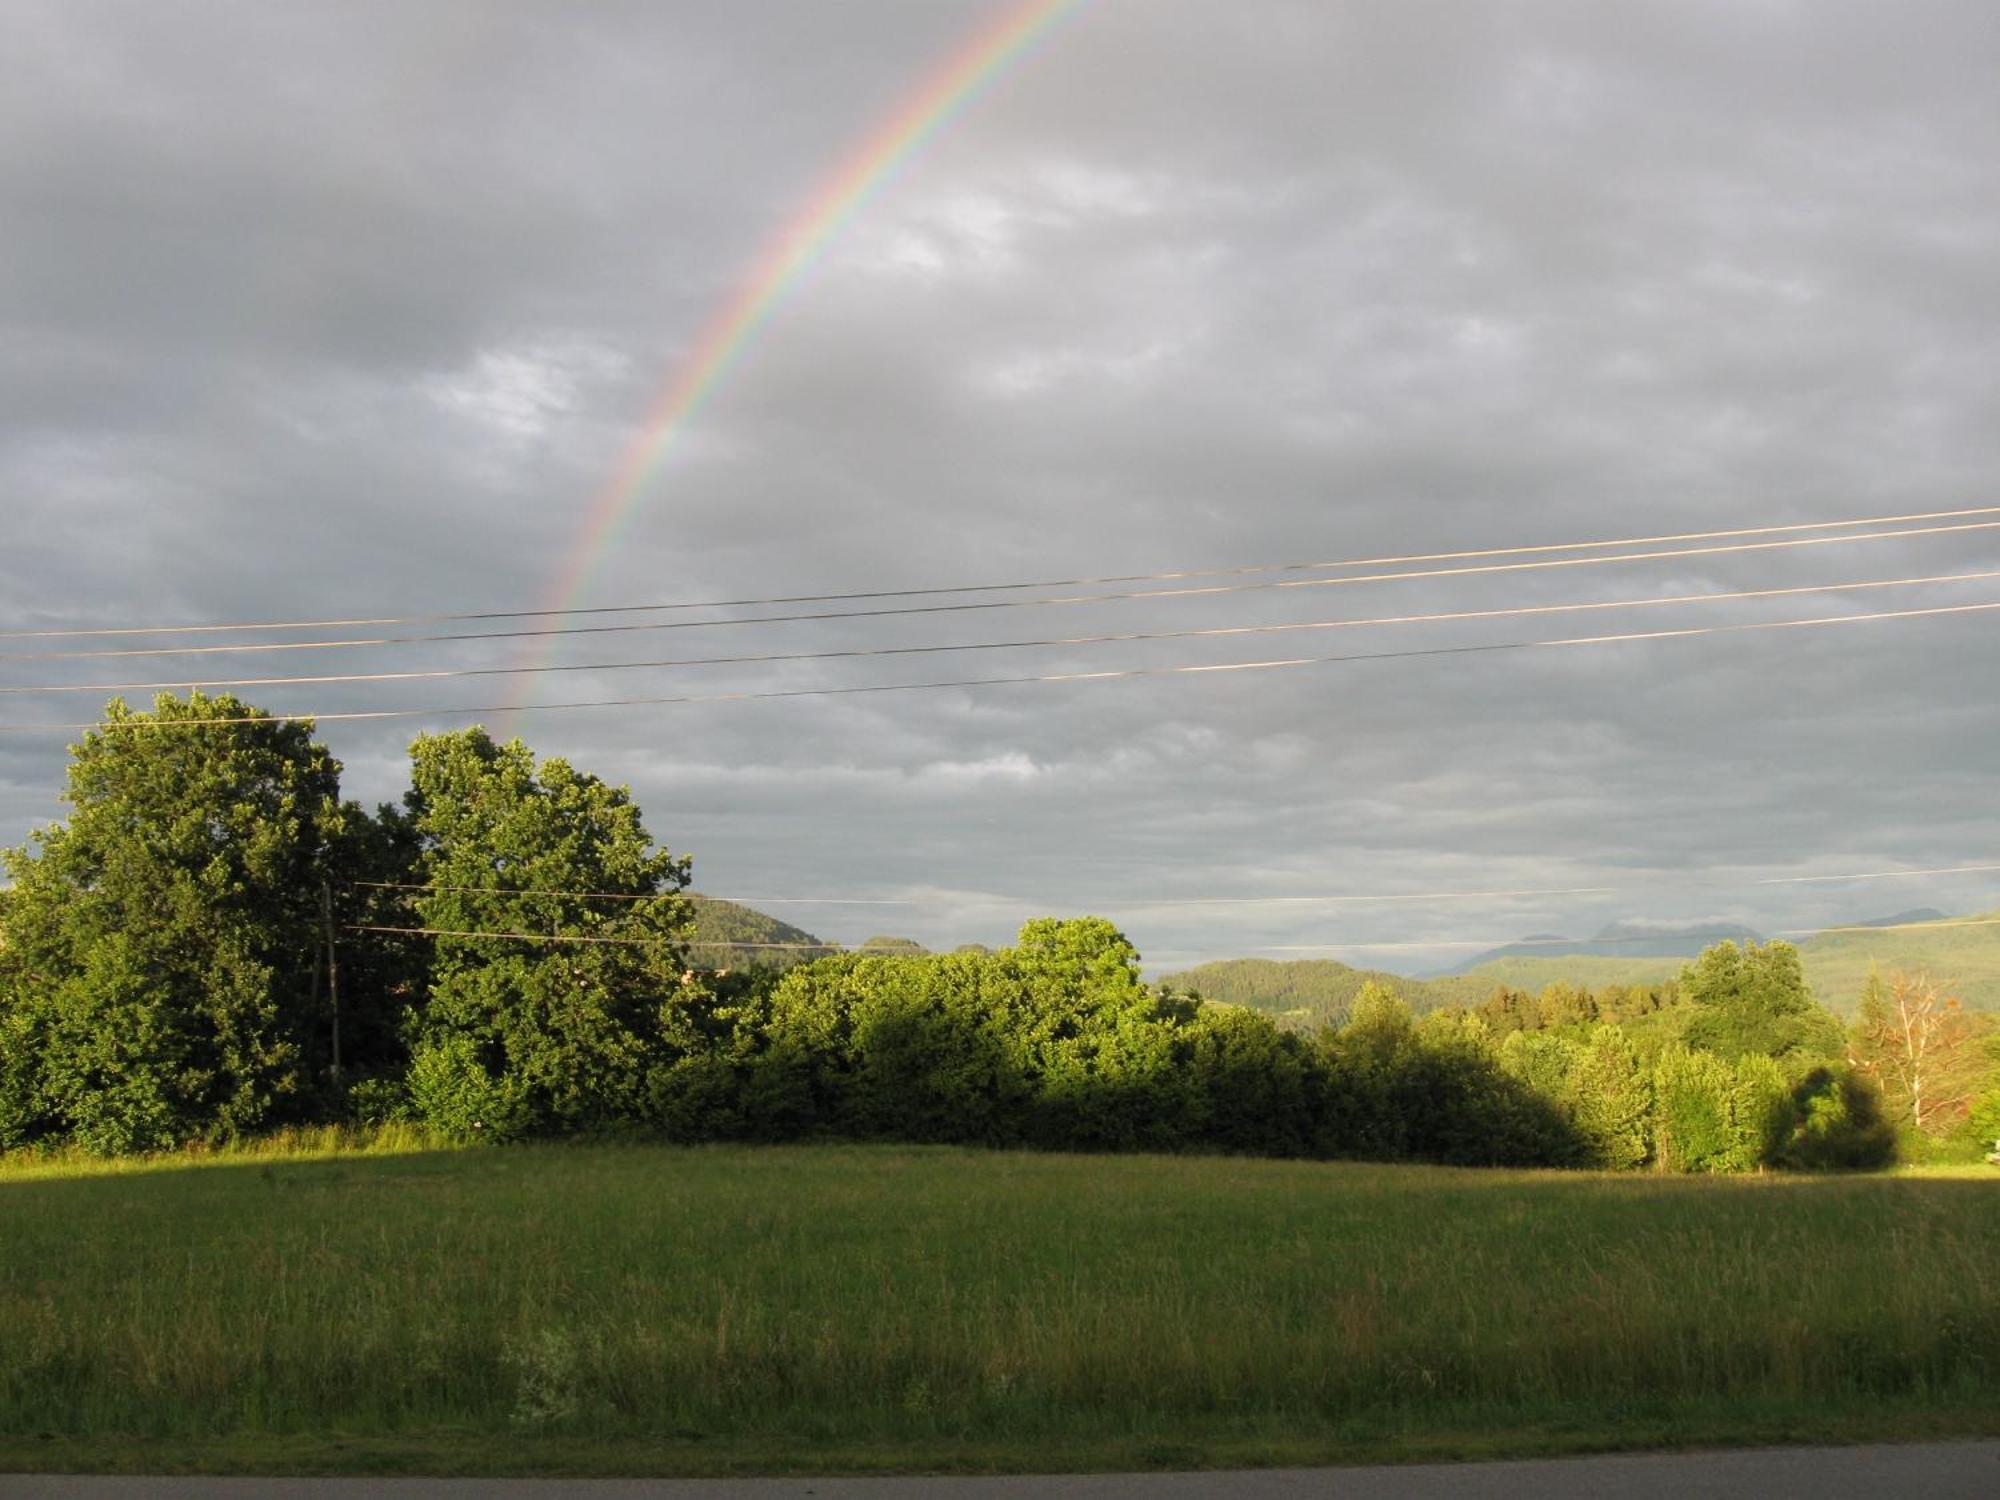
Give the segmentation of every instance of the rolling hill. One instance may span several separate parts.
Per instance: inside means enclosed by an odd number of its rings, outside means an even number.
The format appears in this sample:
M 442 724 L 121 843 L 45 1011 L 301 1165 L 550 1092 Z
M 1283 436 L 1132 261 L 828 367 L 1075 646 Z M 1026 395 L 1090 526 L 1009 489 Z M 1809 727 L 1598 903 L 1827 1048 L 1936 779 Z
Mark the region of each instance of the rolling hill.
M 1717 942 L 1732 940 L 1741 944 L 1763 941 L 1754 929 L 1731 923 L 1705 923 L 1686 927 L 1664 928 L 1620 920 L 1604 926 L 1592 938 L 1571 940 L 1549 935 L 1538 935 L 1479 954 L 1440 972 L 1448 976 L 1489 971 L 1494 964 L 1513 959 L 1565 959 L 1575 957 L 1596 957 L 1620 960 L 1690 959 Z
M 2000 912 L 1955 919 L 1924 909 L 1878 920 L 1843 925 L 1797 940 L 1809 984 L 1819 1002 L 1840 1015 L 1852 1015 L 1870 970 L 1923 969 L 1971 1009 L 2000 1011 Z M 1484 960 L 1463 973 L 1462 978 L 1534 991 L 1558 981 L 1596 989 L 1609 984 L 1659 984 L 1676 976 L 1685 959 L 1665 956 L 1612 957 L 1594 953 L 1531 956 L 1520 952 Z
M 1819 1001 L 1840 1015 L 1852 1015 L 1871 967 L 1885 973 L 1899 969 L 1925 969 L 1948 993 L 1957 995 L 1968 1009 L 2000 1012 L 2000 910 L 1889 930 L 1865 930 L 1863 924 L 1824 931 L 1799 943 L 1808 978 Z
M 1418 1013 L 1452 1004 L 1477 1005 L 1499 986 L 1535 992 L 1560 981 L 1586 988 L 1663 983 L 1675 979 L 1684 963 L 1717 937 L 1689 945 L 1689 932 L 1716 933 L 1724 928 L 1709 926 L 1660 936 L 1662 947 L 1675 940 L 1682 951 L 1621 956 L 1603 951 L 1614 928 L 1575 945 L 1576 951 L 1552 953 L 1540 945 L 1495 950 L 1461 971 L 1421 978 L 1357 969 L 1333 960 L 1278 961 L 1252 958 L 1218 961 L 1162 978 L 1177 989 L 1198 991 L 1204 998 L 1264 1010 L 1289 1024 L 1311 1029 L 1342 1016 L 1363 983 L 1373 978 L 1402 995 Z M 1808 981 L 1819 1001 L 1840 1016 L 1852 1015 L 1870 970 L 1923 969 L 1971 1009 L 2000 1012 L 2000 912 L 1953 919 L 1927 909 L 1823 931 L 1798 942 Z M 1746 927 L 1735 940 L 1757 940 Z
M 787 968 L 843 951 L 838 944 L 826 943 L 800 928 L 741 904 L 693 894 L 696 922 L 694 941 L 689 951 L 689 963 L 700 969 Z

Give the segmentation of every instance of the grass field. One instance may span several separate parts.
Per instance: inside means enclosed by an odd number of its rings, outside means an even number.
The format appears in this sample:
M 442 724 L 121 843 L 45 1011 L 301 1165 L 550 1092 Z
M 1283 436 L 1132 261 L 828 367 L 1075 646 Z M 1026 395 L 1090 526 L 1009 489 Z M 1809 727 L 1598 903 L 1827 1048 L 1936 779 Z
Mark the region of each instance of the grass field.
M 2000 1175 L 1702 1180 L 1189 1158 L 1077 1157 L 864 1147 L 702 1149 L 553 1147 L 222 1158 L 195 1165 L 0 1164 L 0 1468 L 665 1472 L 1116 1467 L 1514 1454 L 1679 1443 L 2000 1433 Z

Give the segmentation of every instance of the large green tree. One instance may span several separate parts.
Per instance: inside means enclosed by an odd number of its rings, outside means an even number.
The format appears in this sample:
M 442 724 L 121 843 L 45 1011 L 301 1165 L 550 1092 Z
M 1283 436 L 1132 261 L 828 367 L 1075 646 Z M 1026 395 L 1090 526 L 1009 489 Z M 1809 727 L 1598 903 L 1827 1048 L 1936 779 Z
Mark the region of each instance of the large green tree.
M 0 1145 L 61 1138 L 104 1152 L 139 1150 L 245 1131 L 301 1110 L 330 1059 L 331 1017 L 318 971 L 322 889 L 342 827 L 337 762 L 313 740 L 310 723 L 279 721 L 231 696 L 160 696 L 149 713 L 112 701 L 99 728 L 72 747 L 65 797 L 71 814 L 4 856 L 14 884 L 0 959 Z
M 409 1086 L 420 1113 L 444 1128 L 504 1135 L 600 1125 L 641 1115 L 651 1075 L 686 1050 L 694 993 L 683 963 L 694 917 L 685 894 L 690 861 L 655 847 L 628 792 L 553 757 L 540 762 L 519 739 L 502 745 L 479 728 L 419 738 L 412 747 L 413 783 L 406 804 L 420 844 L 417 917 L 436 934 L 430 991 L 416 1018 Z
M 1726 941 L 1706 949 L 1695 962 L 1683 968 L 1679 980 L 1680 996 L 1693 1007 L 1683 1036 L 1688 1045 L 1732 1060 L 1755 1054 L 1797 1063 L 1830 1060 L 1841 1055 L 1843 1035 L 1839 1022 L 1813 1001 L 1796 946 L 1780 941 L 1743 946 Z

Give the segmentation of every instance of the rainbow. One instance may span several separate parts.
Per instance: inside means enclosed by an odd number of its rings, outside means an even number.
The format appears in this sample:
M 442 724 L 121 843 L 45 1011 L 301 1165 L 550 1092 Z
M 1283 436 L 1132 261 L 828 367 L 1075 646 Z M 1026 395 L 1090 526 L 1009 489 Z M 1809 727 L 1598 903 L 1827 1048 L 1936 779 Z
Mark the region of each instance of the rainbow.
M 971 37 L 855 149 L 780 232 L 769 241 L 736 292 L 707 323 L 689 355 L 668 380 L 615 473 L 593 499 L 576 542 L 543 603 L 554 613 L 572 610 L 642 504 L 648 485 L 684 430 L 710 398 L 826 244 L 894 171 L 986 86 L 1082 0 L 1017 0 Z M 528 689 L 517 684 L 509 700 L 517 706 Z

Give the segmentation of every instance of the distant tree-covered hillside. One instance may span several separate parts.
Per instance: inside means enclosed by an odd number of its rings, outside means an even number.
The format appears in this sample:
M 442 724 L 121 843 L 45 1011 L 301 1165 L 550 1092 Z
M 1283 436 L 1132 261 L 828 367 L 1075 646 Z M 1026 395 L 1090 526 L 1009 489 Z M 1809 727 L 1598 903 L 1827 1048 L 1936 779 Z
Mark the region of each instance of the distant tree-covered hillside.
M 692 898 L 695 911 L 695 930 L 689 953 L 690 964 L 699 969 L 785 969 L 842 951 L 838 945 L 824 942 L 810 933 L 745 905 L 695 894 Z
M 1503 987 L 1534 992 L 1553 984 L 1563 984 L 1592 989 L 1614 986 L 1649 985 L 1663 983 L 1675 977 L 1685 960 L 1672 956 L 1626 957 L 1579 954 L 1559 956 L 1514 955 L 1485 962 L 1455 978 L 1477 982 L 1487 989 Z
M 1799 944 L 1807 977 L 1818 1000 L 1839 1015 L 1850 1017 L 1856 1014 L 1871 971 L 1926 971 L 1971 1009 L 2000 1012 L 2000 910 L 1918 926 L 1889 929 L 1823 931 Z
M 1821 932 L 1796 944 L 1816 1001 L 1843 1018 L 1855 1015 L 1871 971 L 1922 970 L 1938 978 L 1971 1009 L 2000 1012 L 2000 912 L 1971 917 L 1947 918 L 1920 926 L 1849 928 Z M 1683 960 L 1670 957 L 1617 957 L 1576 954 L 1560 956 L 1511 955 L 1480 964 L 1461 977 L 1483 986 L 1538 991 L 1554 983 L 1590 988 L 1661 984 L 1675 977 Z
M 1214 962 L 1161 978 L 1163 984 L 1177 991 L 1198 993 L 1203 999 L 1259 1010 L 1291 1028 L 1310 1030 L 1344 1021 L 1357 994 L 1371 981 L 1404 1000 L 1417 1015 L 1455 1004 L 1474 1005 L 1496 986 L 1491 979 L 1448 978 L 1426 981 L 1383 972 L 1357 969 L 1337 961 L 1323 959 L 1287 961 L 1247 958 Z

